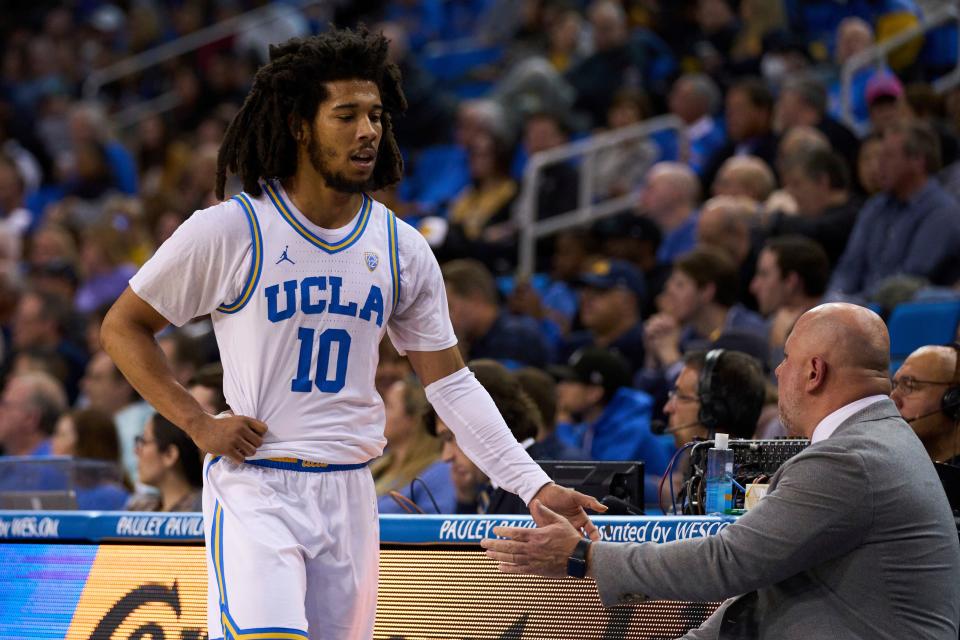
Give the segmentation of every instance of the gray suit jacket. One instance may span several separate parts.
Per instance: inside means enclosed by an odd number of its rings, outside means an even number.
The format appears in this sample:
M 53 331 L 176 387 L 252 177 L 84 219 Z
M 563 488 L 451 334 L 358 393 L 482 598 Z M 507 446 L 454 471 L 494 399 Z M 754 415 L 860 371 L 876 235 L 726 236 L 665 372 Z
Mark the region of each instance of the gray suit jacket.
M 747 595 L 726 604 L 689 638 L 866 639 L 957 639 L 960 622 L 960 545 L 951 511 L 931 461 L 909 426 L 901 419 L 893 402 L 886 399 L 867 407 L 840 425 L 831 437 L 812 445 L 783 465 L 773 477 L 768 495 L 755 507 L 716 536 L 659 544 L 594 543 L 590 566 L 605 606 L 646 598 L 715 601 L 741 594 Z

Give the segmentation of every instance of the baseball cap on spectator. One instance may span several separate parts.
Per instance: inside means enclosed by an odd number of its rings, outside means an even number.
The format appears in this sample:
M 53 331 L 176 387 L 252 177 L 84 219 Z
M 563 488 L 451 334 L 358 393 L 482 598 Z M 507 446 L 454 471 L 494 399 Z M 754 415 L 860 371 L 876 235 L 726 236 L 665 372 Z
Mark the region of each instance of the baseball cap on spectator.
M 663 234 L 657 224 L 645 216 L 634 215 L 631 211 L 617 215 L 599 220 L 593 227 L 594 233 L 603 240 L 623 238 L 649 241 L 656 249 L 661 244 Z
M 736 329 L 732 329 L 722 333 L 710 346 L 710 348 L 718 348 L 733 351 L 737 351 L 753 357 L 761 366 L 765 374 L 770 374 L 770 348 L 766 339 L 752 332 Z
M 889 73 L 877 73 L 872 76 L 867 83 L 866 88 L 866 100 L 868 105 L 872 105 L 877 99 L 884 98 L 901 99 L 904 95 L 904 87 L 896 75 Z
M 548 371 L 559 382 L 578 382 L 582 384 L 599 386 L 603 388 L 605 399 L 609 400 L 621 387 L 629 386 L 632 380 L 630 367 L 626 360 L 617 352 L 602 348 L 594 347 L 586 347 L 573 353 L 569 359 L 567 365 L 556 365 L 548 367 Z
M 644 297 L 646 290 L 645 280 L 641 271 L 630 263 L 622 260 L 599 260 L 590 265 L 587 271 L 581 274 L 577 282 L 578 286 L 601 290 L 609 290 L 615 288 L 623 288 L 633 292 L 640 300 Z

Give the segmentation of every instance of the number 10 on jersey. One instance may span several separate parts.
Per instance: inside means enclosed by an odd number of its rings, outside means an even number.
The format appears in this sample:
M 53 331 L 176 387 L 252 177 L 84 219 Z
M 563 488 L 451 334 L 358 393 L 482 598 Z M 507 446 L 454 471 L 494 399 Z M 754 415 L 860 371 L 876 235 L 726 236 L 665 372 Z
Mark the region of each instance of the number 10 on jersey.
M 310 392 L 314 384 L 323 393 L 337 393 L 345 386 L 348 358 L 351 342 L 350 336 L 344 329 L 326 329 L 319 334 L 314 381 L 310 379 L 314 344 L 316 331 L 310 328 L 299 327 L 298 332 L 298 339 L 300 343 L 297 373 L 291 384 L 291 392 Z M 335 362 L 331 363 L 331 354 L 336 349 Z M 331 364 L 336 368 L 331 378 Z

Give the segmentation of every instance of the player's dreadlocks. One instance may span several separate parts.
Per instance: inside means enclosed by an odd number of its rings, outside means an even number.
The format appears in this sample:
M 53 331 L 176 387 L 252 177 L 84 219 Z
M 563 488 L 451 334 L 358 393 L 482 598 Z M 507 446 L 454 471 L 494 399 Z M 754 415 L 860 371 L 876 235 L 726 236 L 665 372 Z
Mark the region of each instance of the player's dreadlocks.
M 241 178 L 244 191 L 257 197 L 262 192 L 259 182 L 260 178 L 285 178 L 293 175 L 297 167 L 298 134 L 303 123 L 311 124 L 319 105 L 327 96 L 325 82 L 356 79 L 373 81 L 379 88 L 383 105 L 382 134 L 378 155 L 369 187 L 376 190 L 399 182 L 404 165 L 392 131 L 391 114 L 403 114 L 407 106 L 401 87 L 399 68 L 395 64 L 387 62 L 387 40 L 380 34 L 372 34 L 362 25 L 358 31 L 333 30 L 317 36 L 290 40 L 280 45 L 270 47 L 270 62 L 258 70 L 252 88 L 243 105 L 228 127 L 218 155 L 216 194 L 222 200 L 228 170 Z

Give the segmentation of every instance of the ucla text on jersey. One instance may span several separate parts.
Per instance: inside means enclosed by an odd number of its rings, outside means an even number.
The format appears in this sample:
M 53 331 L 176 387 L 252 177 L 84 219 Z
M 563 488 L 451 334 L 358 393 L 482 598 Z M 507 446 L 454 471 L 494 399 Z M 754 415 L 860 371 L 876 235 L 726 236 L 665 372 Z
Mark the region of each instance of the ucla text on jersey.
M 342 278 L 334 276 L 312 276 L 299 280 L 286 280 L 280 285 L 266 286 L 265 293 L 267 300 L 267 316 L 270 321 L 276 323 L 292 318 L 298 309 L 305 314 L 315 314 L 326 313 L 357 317 L 370 321 L 375 313 L 375 321 L 378 326 L 382 325 L 384 306 L 382 293 L 377 285 L 372 285 L 362 306 L 358 306 L 358 301 L 341 302 Z M 277 301 L 283 297 L 285 302 Z M 323 298 L 328 293 L 329 298 Z M 282 286 L 283 296 L 280 293 Z

